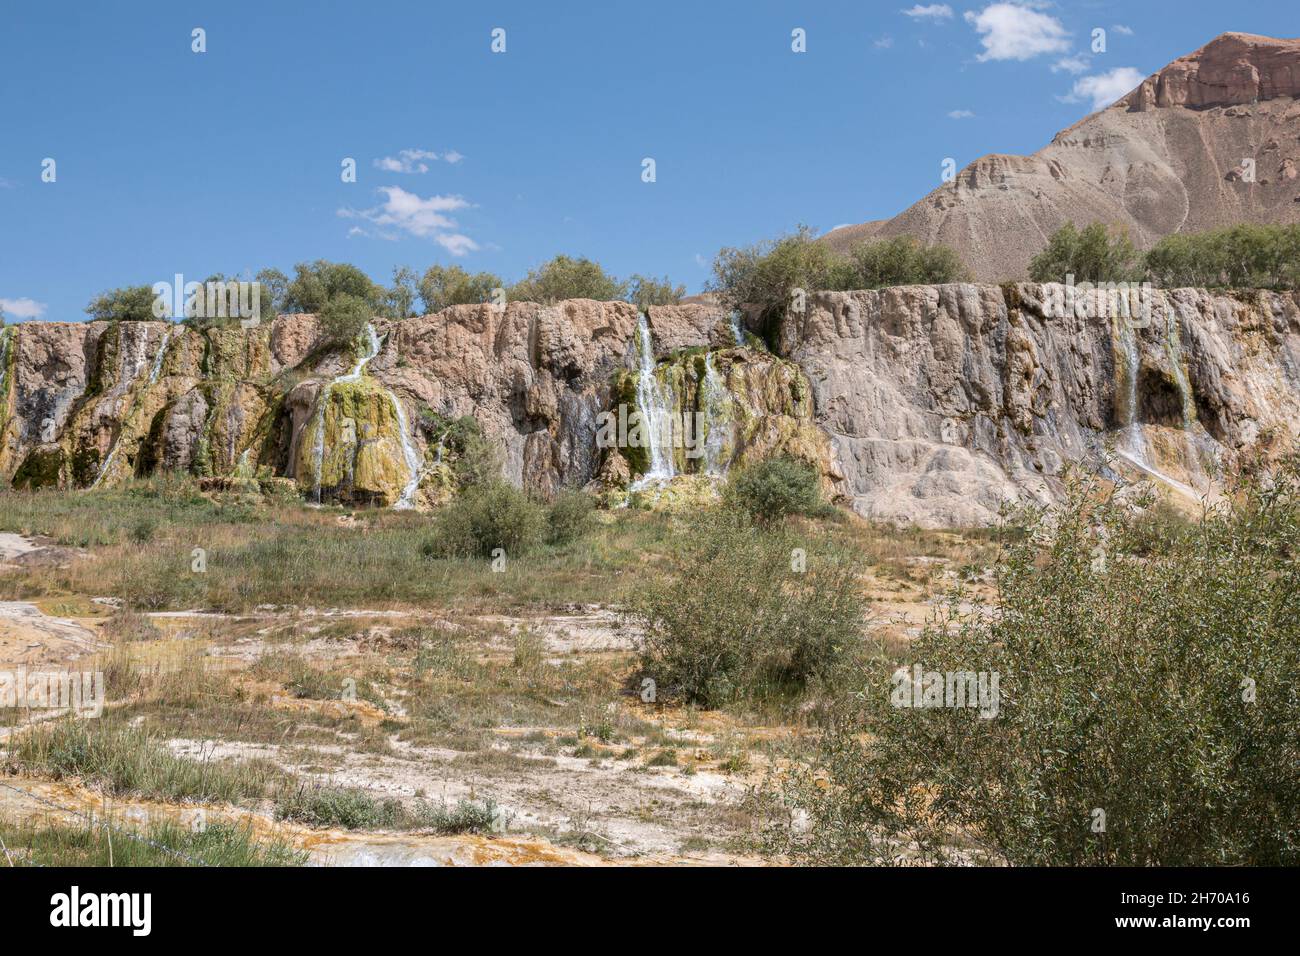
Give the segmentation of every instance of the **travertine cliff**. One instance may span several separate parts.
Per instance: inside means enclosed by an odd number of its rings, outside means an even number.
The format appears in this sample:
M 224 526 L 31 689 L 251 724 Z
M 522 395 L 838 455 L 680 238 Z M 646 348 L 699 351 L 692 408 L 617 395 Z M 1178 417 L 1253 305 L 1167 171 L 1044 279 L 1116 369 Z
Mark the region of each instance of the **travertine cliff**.
M 812 383 L 817 423 L 831 435 L 842 494 L 865 516 L 930 525 L 984 524 L 994 520 L 1003 499 L 1055 500 L 1066 462 L 1077 462 L 1117 478 L 1148 478 L 1186 500 L 1211 490 L 1218 475 L 1254 451 L 1266 456 L 1283 451 L 1300 431 L 1300 300 L 1295 293 L 1214 294 L 1192 289 L 1152 292 L 1145 326 L 1099 314 L 1109 297 L 1080 294 L 1067 311 L 1064 286 L 1025 284 L 1002 287 L 960 284 L 812 294 L 804 314 L 786 317 L 778 352 L 798 363 Z
M 1147 478 L 1186 500 L 1212 489 L 1217 475 L 1249 454 L 1279 454 L 1300 431 L 1300 301 L 1296 294 L 1152 291 L 1138 328 L 1101 308 L 1114 299 L 1028 283 L 1002 287 L 960 284 L 810 294 L 804 312 L 784 318 L 771 352 L 716 306 L 651 307 L 644 320 L 627 303 L 574 300 L 553 305 L 461 306 L 401 322 L 377 321 L 363 341 L 342 349 L 324 347 L 312 315 L 285 315 L 257 329 L 198 329 L 164 323 L 27 323 L 0 331 L 0 480 L 21 487 L 89 487 L 164 470 L 250 479 L 291 478 L 308 499 L 421 506 L 439 501 L 439 434 L 430 424 L 471 416 L 502 452 L 504 477 L 545 495 L 601 477 L 608 484 L 657 475 L 722 474 L 734 463 L 784 453 L 815 461 L 828 491 L 866 516 L 933 526 L 990 523 L 1005 499 L 1055 500 L 1065 464 L 1075 461 L 1119 480 Z M 599 440 L 605 413 L 643 411 L 652 395 L 656 414 L 671 423 L 655 458 L 645 446 L 609 448 Z

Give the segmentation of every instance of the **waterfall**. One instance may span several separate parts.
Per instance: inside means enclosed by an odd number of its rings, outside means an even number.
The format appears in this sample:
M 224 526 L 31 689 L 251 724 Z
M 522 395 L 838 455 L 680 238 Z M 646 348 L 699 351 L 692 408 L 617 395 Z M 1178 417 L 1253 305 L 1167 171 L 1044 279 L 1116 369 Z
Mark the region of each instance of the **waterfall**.
M 123 343 L 125 329 L 128 323 L 118 322 L 119 342 L 119 378 L 115 391 L 121 386 L 119 396 L 128 394 L 135 383 L 142 374 L 147 361 L 148 327 L 142 323 L 129 323 L 145 330 L 136 338 L 134 352 L 130 357 L 130 372 L 126 370 L 127 355 Z M 129 405 L 126 410 L 119 413 L 120 420 L 117 429 L 117 433 L 92 485 L 92 490 L 98 487 L 109 472 L 117 454 L 122 433 L 131 409 Z M 155 364 L 160 366 L 162 354 L 165 349 L 171 329 L 170 325 L 166 332 Z M 149 385 L 154 380 L 151 375 Z
M 736 346 L 743 347 L 745 343 L 744 332 L 741 323 L 741 318 L 739 310 L 733 310 L 730 314 L 729 319 Z
M 349 373 L 339 375 L 323 388 L 318 401 L 319 410 L 316 423 L 313 448 L 314 468 L 314 494 L 316 503 L 320 505 L 322 496 L 321 479 L 323 470 L 325 418 L 328 403 L 335 385 L 360 381 L 368 364 L 378 355 L 383 343 L 373 325 L 368 323 L 364 332 L 364 350 Z M 408 423 L 404 407 L 396 395 L 389 388 L 379 387 L 392 405 L 397 422 L 403 458 L 410 476 L 393 508 L 404 509 L 413 507 L 420 476 L 419 455 L 408 433 Z
M 1144 432 L 1138 417 L 1138 381 L 1140 362 L 1140 353 L 1136 332 L 1127 316 L 1115 316 L 1116 337 L 1124 353 L 1124 402 L 1120 409 L 1120 423 L 1123 429 L 1121 444 L 1115 453 L 1145 474 L 1193 501 L 1200 501 L 1200 495 L 1195 489 L 1163 473 L 1149 460 Z M 1180 363 L 1175 361 L 1175 376 L 1183 398 L 1185 424 L 1190 398 L 1190 389 L 1183 380 Z M 1176 335 L 1176 330 L 1168 334 Z
M 420 477 L 420 458 L 408 434 L 408 425 L 405 411 L 401 402 L 391 390 L 383 390 L 393 405 L 396 415 L 404 461 L 409 473 L 409 478 L 393 508 L 398 509 L 409 509 L 413 507 Z
M 652 339 L 646 314 L 639 314 L 638 329 L 639 372 L 636 388 L 637 403 L 640 414 L 640 434 L 648 442 L 649 468 L 631 487 L 638 491 L 653 482 L 662 482 L 676 475 L 671 449 L 672 428 L 669 411 L 661 388 L 655 376 L 655 362 Z
M 1117 315 L 1114 320 L 1118 342 L 1123 351 L 1124 375 L 1124 388 L 1123 401 L 1120 408 L 1120 423 L 1123 429 L 1121 453 L 1142 466 L 1146 465 L 1147 458 L 1144 438 L 1138 416 L 1138 378 L 1140 363 L 1140 354 L 1136 331 L 1127 316 Z
M 171 336 L 174 328 L 169 324 L 165 332 L 157 354 L 150 372 L 148 383 L 151 385 L 156 383 L 160 374 L 166 351 Z
M 725 448 L 727 433 L 723 415 L 729 398 L 726 387 L 713 362 L 713 353 L 707 353 L 705 360 L 705 374 L 701 383 L 699 404 L 704 416 L 705 433 L 703 470 L 706 474 L 725 475 L 728 463 L 721 459 Z

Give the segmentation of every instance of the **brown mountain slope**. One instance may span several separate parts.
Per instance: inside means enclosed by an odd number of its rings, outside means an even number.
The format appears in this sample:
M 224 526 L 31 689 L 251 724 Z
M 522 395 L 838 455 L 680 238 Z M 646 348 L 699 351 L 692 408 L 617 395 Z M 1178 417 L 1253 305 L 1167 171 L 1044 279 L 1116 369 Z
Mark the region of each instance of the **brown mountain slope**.
M 995 281 L 1026 276 L 1029 260 L 1061 224 L 1099 221 L 1126 227 L 1142 249 L 1171 232 L 1202 230 L 1240 222 L 1299 222 L 1300 213 L 1300 41 L 1229 32 L 1165 67 L 1117 102 L 1057 134 L 1050 145 L 1029 157 L 992 154 L 969 164 L 955 178 L 892 219 L 839 228 L 827 234 L 824 241 L 841 251 L 862 238 L 906 235 L 950 245 L 961 254 L 978 280 Z M 1246 173 L 1245 160 L 1254 160 L 1254 182 Z

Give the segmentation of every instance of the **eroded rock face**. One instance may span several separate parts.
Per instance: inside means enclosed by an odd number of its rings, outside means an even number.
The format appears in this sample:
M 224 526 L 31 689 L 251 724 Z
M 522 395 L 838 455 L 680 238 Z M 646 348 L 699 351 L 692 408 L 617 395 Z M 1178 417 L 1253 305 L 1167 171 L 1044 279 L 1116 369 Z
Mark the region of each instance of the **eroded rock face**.
M 1099 315 L 1095 297 L 1063 310 L 1064 287 L 1025 283 L 1004 288 L 961 284 L 813 294 L 804 315 L 788 317 L 781 330 L 780 353 L 797 362 L 811 380 L 818 424 L 830 434 L 843 494 L 863 516 L 930 526 L 991 524 L 1005 500 L 1057 501 L 1064 467 L 1075 461 L 1108 474 L 1148 477 L 1191 494 L 1209 490 L 1218 470 L 1235 465 L 1245 453 L 1280 453 L 1300 431 L 1300 302 L 1295 294 L 1258 293 L 1247 299 L 1188 289 L 1152 293 L 1149 324 L 1126 335 L 1114 319 Z
M 1003 287 L 963 284 L 810 294 L 806 310 L 781 322 L 773 355 L 751 338 L 737 348 L 735 327 L 720 307 L 703 304 L 652 308 L 646 318 L 664 415 L 692 418 L 702 454 L 687 457 L 685 441 L 667 452 L 675 473 L 707 479 L 737 464 L 783 453 L 818 463 L 827 491 L 868 517 L 929 526 L 990 524 L 1006 500 L 1058 501 L 1065 466 L 1073 461 L 1117 479 L 1148 478 L 1187 498 L 1212 489 L 1217 475 L 1248 457 L 1280 455 L 1300 431 L 1300 301 L 1294 293 L 1221 294 L 1189 289 L 1150 293 L 1148 318 L 1136 328 L 1110 318 L 1094 293 L 1069 298 L 1063 286 L 1022 283 Z M 217 479 L 294 479 L 304 495 L 393 506 L 416 474 L 415 505 L 434 505 L 450 495 L 451 473 L 439 447 L 450 422 L 469 415 L 501 451 L 504 478 L 549 496 L 563 487 L 626 485 L 648 469 L 643 450 L 602 447 L 597 435 L 610 410 L 636 411 L 642 366 L 637 311 L 627 303 L 574 300 L 553 305 L 459 306 L 417 319 L 377 323 L 368 348 L 324 348 L 312 316 L 284 316 L 257 329 L 198 330 L 164 323 L 25 323 L 0 334 L 0 479 L 21 487 L 86 487 L 169 469 Z

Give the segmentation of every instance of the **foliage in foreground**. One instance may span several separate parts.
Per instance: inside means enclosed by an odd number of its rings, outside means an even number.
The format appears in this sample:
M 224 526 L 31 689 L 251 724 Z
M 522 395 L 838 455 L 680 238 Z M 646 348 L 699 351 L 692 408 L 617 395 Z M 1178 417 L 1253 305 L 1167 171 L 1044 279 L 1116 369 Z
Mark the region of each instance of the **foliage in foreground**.
M 643 676 L 654 681 L 659 694 L 675 695 L 707 708 L 742 699 L 756 700 L 798 693 L 819 682 L 830 682 L 859 646 L 866 610 L 853 554 L 782 525 L 758 526 L 733 509 L 702 515 L 680 539 L 669 576 L 649 581 L 635 604 L 635 615 L 646 631 L 639 665 Z
M 1270 485 L 1245 481 L 1232 503 L 1215 507 L 1185 532 L 1152 539 L 1138 515 L 1089 483 L 1076 483 L 1058 512 L 1030 515 L 1029 534 L 1009 544 L 997 565 L 997 598 L 988 605 L 968 593 L 966 613 L 953 609 L 925 629 L 900 661 L 862 677 L 861 691 L 825 735 L 817 765 L 793 776 L 773 797 L 789 817 L 770 834 L 772 848 L 809 863 L 1001 861 L 1019 865 L 1179 865 L 1294 864 L 1300 861 L 1300 622 L 1294 610 L 1300 591 L 1300 479 L 1292 464 Z M 974 708 L 893 706 L 892 668 L 919 664 L 924 672 L 982 672 L 1000 675 L 998 716 L 985 720 Z M 796 811 L 807 812 L 807 828 L 789 825 Z
M 259 840 L 249 828 L 224 822 L 214 823 L 197 832 L 174 821 L 163 821 L 139 830 L 119 826 L 112 834 L 101 824 L 44 824 L 37 826 L 0 821 L 0 836 L 8 852 L 7 860 L 16 866 L 84 867 L 89 866 L 257 866 L 301 866 L 306 864 L 309 855 L 277 840 Z M 145 839 L 133 839 L 127 832 L 135 832 Z
M 803 461 L 789 458 L 779 457 L 760 461 L 731 471 L 723 493 L 725 501 L 731 506 L 746 512 L 757 521 L 768 522 L 781 519 L 791 515 L 813 515 L 823 510 L 816 468 Z

